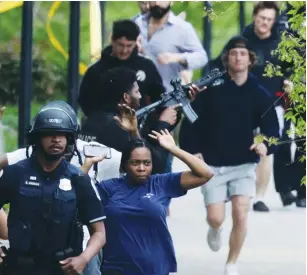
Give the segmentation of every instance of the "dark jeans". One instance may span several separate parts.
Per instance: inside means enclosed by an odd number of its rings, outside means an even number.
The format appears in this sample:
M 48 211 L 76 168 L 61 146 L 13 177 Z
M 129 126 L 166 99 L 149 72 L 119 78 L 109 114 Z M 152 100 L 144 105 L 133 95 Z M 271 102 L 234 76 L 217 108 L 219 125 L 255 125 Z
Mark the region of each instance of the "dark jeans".
M 117 270 L 103 270 L 102 273 L 104 275 L 124 275 L 121 271 Z
M 100 275 L 102 274 L 100 270 L 103 258 L 103 250 L 101 250 L 88 264 L 85 268 L 83 272 L 83 275 Z
M 114 270 L 104 270 L 102 274 L 105 275 L 124 275 L 124 273 L 120 272 L 122 271 Z M 170 274 L 166 274 L 164 275 L 168 275 Z
M 172 154 L 168 154 L 166 167 L 165 169 L 165 173 L 170 173 L 172 172 L 172 168 L 173 156 Z

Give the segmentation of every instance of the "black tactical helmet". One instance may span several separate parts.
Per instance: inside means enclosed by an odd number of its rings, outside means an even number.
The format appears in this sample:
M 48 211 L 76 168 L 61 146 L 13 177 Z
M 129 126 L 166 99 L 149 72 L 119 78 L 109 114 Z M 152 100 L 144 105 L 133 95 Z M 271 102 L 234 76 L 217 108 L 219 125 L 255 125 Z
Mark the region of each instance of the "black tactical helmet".
M 76 114 L 72 108 L 66 102 L 57 100 L 49 103 L 41 109 L 33 120 L 31 127 L 28 134 L 30 141 L 34 135 L 40 133 L 51 131 L 56 132 L 68 133 L 72 135 L 74 140 L 79 130 L 79 126 Z

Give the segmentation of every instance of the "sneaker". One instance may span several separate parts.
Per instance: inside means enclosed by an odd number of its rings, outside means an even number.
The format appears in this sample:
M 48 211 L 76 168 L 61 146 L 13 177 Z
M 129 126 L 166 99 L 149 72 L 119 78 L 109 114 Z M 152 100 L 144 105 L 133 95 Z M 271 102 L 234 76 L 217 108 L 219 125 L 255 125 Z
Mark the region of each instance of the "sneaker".
M 221 229 L 217 229 L 217 230 L 210 227 L 207 236 L 207 241 L 209 246 L 212 251 L 217 252 L 221 247 Z
M 304 199 L 297 199 L 296 202 L 296 206 L 300 208 L 306 208 L 306 198 L 302 198 Z
M 269 212 L 269 209 L 264 202 L 260 201 L 259 201 L 254 204 L 253 205 L 253 210 L 259 212 Z
M 297 198 L 290 192 L 288 192 L 284 193 L 280 192 L 280 197 L 283 204 L 283 206 L 287 206 L 292 204 L 292 203 L 296 201 Z
M 239 273 L 238 272 L 235 264 L 227 264 L 225 267 L 224 275 L 239 275 Z

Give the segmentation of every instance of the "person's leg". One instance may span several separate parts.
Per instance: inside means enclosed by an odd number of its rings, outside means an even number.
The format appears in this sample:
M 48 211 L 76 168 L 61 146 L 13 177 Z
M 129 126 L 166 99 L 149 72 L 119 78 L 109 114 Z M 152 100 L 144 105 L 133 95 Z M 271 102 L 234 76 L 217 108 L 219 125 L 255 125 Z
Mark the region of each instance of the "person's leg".
M 222 244 L 221 239 L 221 227 L 225 217 L 225 202 L 219 202 L 221 203 L 216 203 L 208 205 L 207 206 L 207 221 L 210 227 L 208 231 L 207 238 L 207 240 L 208 244 L 212 251 L 216 252 L 220 249 Z
M 246 236 L 247 228 L 247 220 L 249 207 L 251 198 L 255 197 L 256 189 L 256 164 L 245 164 L 233 168 L 233 174 L 237 178 L 235 178 L 229 182 L 229 194 L 231 198 L 232 206 L 232 212 L 233 226 L 230 237 L 229 244 L 229 252 L 225 268 L 225 275 L 238 275 L 236 267 L 236 263 L 243 245 Z
M 221 246 L 221 226 L 224 220 L 225 214 L 225 202 L 228 198 L 227 193 L 227 183 L 220 172 L 222 168 L 215 167 L 211 167 L 215 174 L 211 180 L 201 187 L 201 190 L 204 198 L 204 202 L 207 210 L 207 221 L 210 227 L 209 228 L 207 236 L 207 241 L 210 248 L 214 251 L 218 251 Z
M 296 191 L 297 191 L 296 206 L 302 208 L 306 208 L 306 185 L 301 183 L 303 178 L 306 174 L 306 161 L 301 162 L 300 159 L 302 157 L 303 153 L 299 151 L 297 151 L 295 155 L 295 160 L 293 164 L 292 164 L 294 169 L 292 177 L 294 177 L 293 182 L 293 186 Z
M 282 202 L 284 206 L 292 204 L 297 198 L 291 193 L 292 185 L 293 185 L 291 177 L 292 172 L 291 157 L 292 159 L 291 152 L 291 143 L 283 143 L 285 144 L 279 145 L 278 149 L 274 157 L 274 162 L 273 166 L 275 187 L 280 196 Z M 280 105 L 275 108 L 277 114 L 279 125 L 279 132 L 281 141 L 288 141 L 289 139 L 288 132 L 291 128 L 291 121 L 285 120 L 284 115 L 284 110 Z
M 246 196 L 242 196 L 233 196 L 231 200 L 232 202 L 232 212 L 233 226 L 231 234 L 229 244 L 229 248 L 230 246 L 227 262 L 227 264 L 235 264 L 238 258 L 246 236 L 247 228 L 247 221 L 250 199 L 250 198 Z
M 263 212 L 267 212 L 270 210 L 269 209 L 264 202 L 264 196 L 268 186 L 271 177 L 272 171 L 272 155 L 262 157 L 257 167 L 256 172 L 256 197 L 253 206 L 253 210 L 256 211 Z
M 287 206 L 295 202 L 296 198 L 291 192 L 293 185 L 293 176 L 295 176 L 295 172 L 293 170 L 293 164 L 290 163 L 290 152 L 288 144 L 282 144 L 277 152 L 274 156 L 273 165 L 273 169 L 275 188 L 278 193 L 279 193 L 283 206 Z

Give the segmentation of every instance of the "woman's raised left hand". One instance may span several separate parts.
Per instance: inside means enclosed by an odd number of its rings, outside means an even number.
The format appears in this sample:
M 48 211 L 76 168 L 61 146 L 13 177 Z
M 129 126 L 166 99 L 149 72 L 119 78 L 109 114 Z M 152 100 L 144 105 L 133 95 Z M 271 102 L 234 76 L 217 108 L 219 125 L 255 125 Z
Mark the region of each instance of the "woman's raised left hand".
M 161 146 L 166 149 L 170 151 L 172 148 L 176 147 L 176 144 L 172 136 L 168 131 L 166 128 L 165 130 L 161 130 L 160 133 L 155 131 L 152 131 L 152 134 L 149 134 L 150 137 L 158 141 L 160 145 Z

